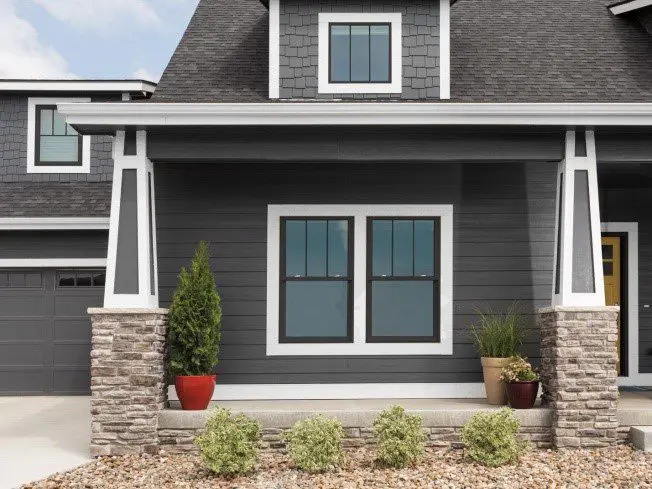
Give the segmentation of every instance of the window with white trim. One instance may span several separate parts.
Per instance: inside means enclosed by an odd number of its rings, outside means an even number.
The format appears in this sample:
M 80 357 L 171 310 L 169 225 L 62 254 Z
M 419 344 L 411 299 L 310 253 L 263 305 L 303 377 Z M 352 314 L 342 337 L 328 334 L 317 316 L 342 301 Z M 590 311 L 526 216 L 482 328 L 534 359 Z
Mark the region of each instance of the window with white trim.
M 268 210 L 267 351 L 269 355 L 452 355 L 452 227 L 453 207 L 449 205 L 361 205 L 269 205 Z
M 400 13 L 320 13 L 319 18 L 319 63 L 318 84 L 320 93 L 340 94 L 353 93 L 400 93 L 402 89 L 402 30 Z
M 27 173 L 90 173 L 90 136 L 81 136 L 72 126 L 66 123 L 64 117 L 57 111 L 57 104 L 67 102 L 90 102 L 90 99 L 34 98 L 28 98 L 28 146 Z

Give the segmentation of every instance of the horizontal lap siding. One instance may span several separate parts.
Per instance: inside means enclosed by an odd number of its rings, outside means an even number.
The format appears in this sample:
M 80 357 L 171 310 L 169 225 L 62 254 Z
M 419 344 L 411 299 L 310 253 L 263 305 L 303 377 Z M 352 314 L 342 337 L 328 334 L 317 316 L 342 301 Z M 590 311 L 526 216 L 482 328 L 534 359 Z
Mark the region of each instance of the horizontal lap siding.
M 107 258 L 108 231 L 0 231 L 0 259 L 24 259 L 31 258 L 50 259 L 59 258 L 66 259 Z
M 601 218 L 602 222 L 638 222 L 639 230 L 639 358 L 639 372 L 644 373 L 652 373 L 652 308 L 644 308 L 644 305 L 651 303 L 652 293 L 652 214 L 651 210 L 652 196 L 652 188 L 622 188 L 618 189 L 602 189 L 600 194 Z
M 534 327 L 534 310 L 550 303 L 554 238 L 556 164 L 531 163 L 479 164 L 426 164 L 422 163 L 382 164 L 322 164 L 300 165 L 272 163 L 171 164 L 159 163 L 156 167 L 157 216 L 161 304 L 169 304 L 179 269 L 190 261 L 196 242 L 203 239 L 211 243 L 212 261 L 223 302 L 223 347 L 217 371 L 223 383 L 319 383 L 386 382 L 474 382 L 482 380 L 480 363 L 470 341 L 468 331 L 476 307 L 485 304 L 495 307 L 506 307 L 516 298 L 529 314 L 526 353 L 535 360 L 539 355 L 538 334 Z M 266 212 L 268 204 L 303 204 L 454 204 L 454 355 L 437 357 L 415 356 L 397 357 L 265 357 L 266 319 Z

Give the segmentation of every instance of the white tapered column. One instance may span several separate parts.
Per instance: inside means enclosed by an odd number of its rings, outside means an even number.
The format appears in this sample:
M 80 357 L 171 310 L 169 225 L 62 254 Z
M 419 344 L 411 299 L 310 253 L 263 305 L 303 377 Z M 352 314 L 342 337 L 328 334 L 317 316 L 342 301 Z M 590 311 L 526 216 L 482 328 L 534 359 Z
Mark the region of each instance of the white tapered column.
M 598 190 L 595 132 L 588 131 L 566 131 L 565 159 L 559 165 L 557 193 L 557 221 L 555 251 L 555 267 L 553 285 L 553 305 L 564 306 L 604 306 L 605 302 L 601 247 L 601 235 Z
M 113 156 L 114 168 L 112 196 L 104 307 L 109 308 L 158 308 L 158 298 L 154 180 L 154 171 L 152 163 L 147 157 L 147 133 L 143 131 L 127 134 L 123 131 L 118 131 L 114 140 Z

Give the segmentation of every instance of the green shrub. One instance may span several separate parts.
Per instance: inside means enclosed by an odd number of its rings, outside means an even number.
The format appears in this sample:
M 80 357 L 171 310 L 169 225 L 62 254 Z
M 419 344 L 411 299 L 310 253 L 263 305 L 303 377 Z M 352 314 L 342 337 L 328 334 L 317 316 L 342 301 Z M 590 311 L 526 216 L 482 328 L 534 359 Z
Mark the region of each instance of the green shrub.
M 323 472 L 338 466 L 342 457 L 341 439 L 345 435 L 341 424 L 336 418 L 327 418 L 320 415 L 299 421 L 285 434 L 285 440 L 289 445 L 290 455 L 298 468 L 310 473 Z
M 169 314 L 168 341 L 170 353 L 170 373 L 174 375 L 210 375 L 218 361 L 219 347 L 221 336 L 221 315 L 220 298 L 217 292 L 214 277 L 209 262 L 208 245 L 204 242 L 200 242 L 189 270 L 182 268 L 179 278 L 179 284 L 175 292 Z
M 475 309 L 478 316 L 478 322 L 471 327 L 471 335 L 481 357 L 506 358 L 518 355 L 518 351 L 523 343 L 525 335 L 524 316 L 519 312 L 517 303 L 513 303 L 504 311 L 496 311 L 489 308 L 485 310 Z
M 512 409 L 504 408 L 499 411 L 488 413 L 479 413 L 473 416 L 463 428 L 461 438 L 471 458 L 487 466 L 493 467 L 516 461 L 526 449 L 528 443 L 519 441 L 517 437 L 517 432 L 520 426 L 519 421 L 515 418 Z
M 374 433 L 377 439 L 378 460 L 389 466 L 397 468 L 405 467 L 423 454 L 424 449 L 425 435 L 422 428 L 422 418 L 418 415 L 408 415 L 402 406 L 394 406 L 382 412 L 374 421 Z
M 201 457 L 207 468 L 218 474 L 226 475 L 251 472 L 258 460 L 258 450 L 261 437 L 261 428 L 259 423 L 242 415 L 232 416 L 229 410 L 222 408 L 216 408 L 207 421 L 206 430 L 195 438 L 195 443 L 200 449 Z

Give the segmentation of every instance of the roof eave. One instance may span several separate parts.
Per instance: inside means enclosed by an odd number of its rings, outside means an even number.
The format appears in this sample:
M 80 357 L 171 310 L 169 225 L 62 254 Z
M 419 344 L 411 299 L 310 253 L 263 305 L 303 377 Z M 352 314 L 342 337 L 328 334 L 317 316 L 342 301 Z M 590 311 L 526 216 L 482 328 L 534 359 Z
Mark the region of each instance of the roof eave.
M 145 80 L 52 80 L 20 79 L 2 79 L 0 82 L 0 92 L 64 92 L 71 93 L 75 92 L 92 93 L 141 93 L 146 95 L 150 95 L 155 91 L 157 84 L 153 82 Z
M 615 15 L 620 15 L 635 11 L 647 7 L 652 6 L 652 0 L 622 0 L 624 1 L 619 1 L 613 4 L 608 7 L 611 12 Z

